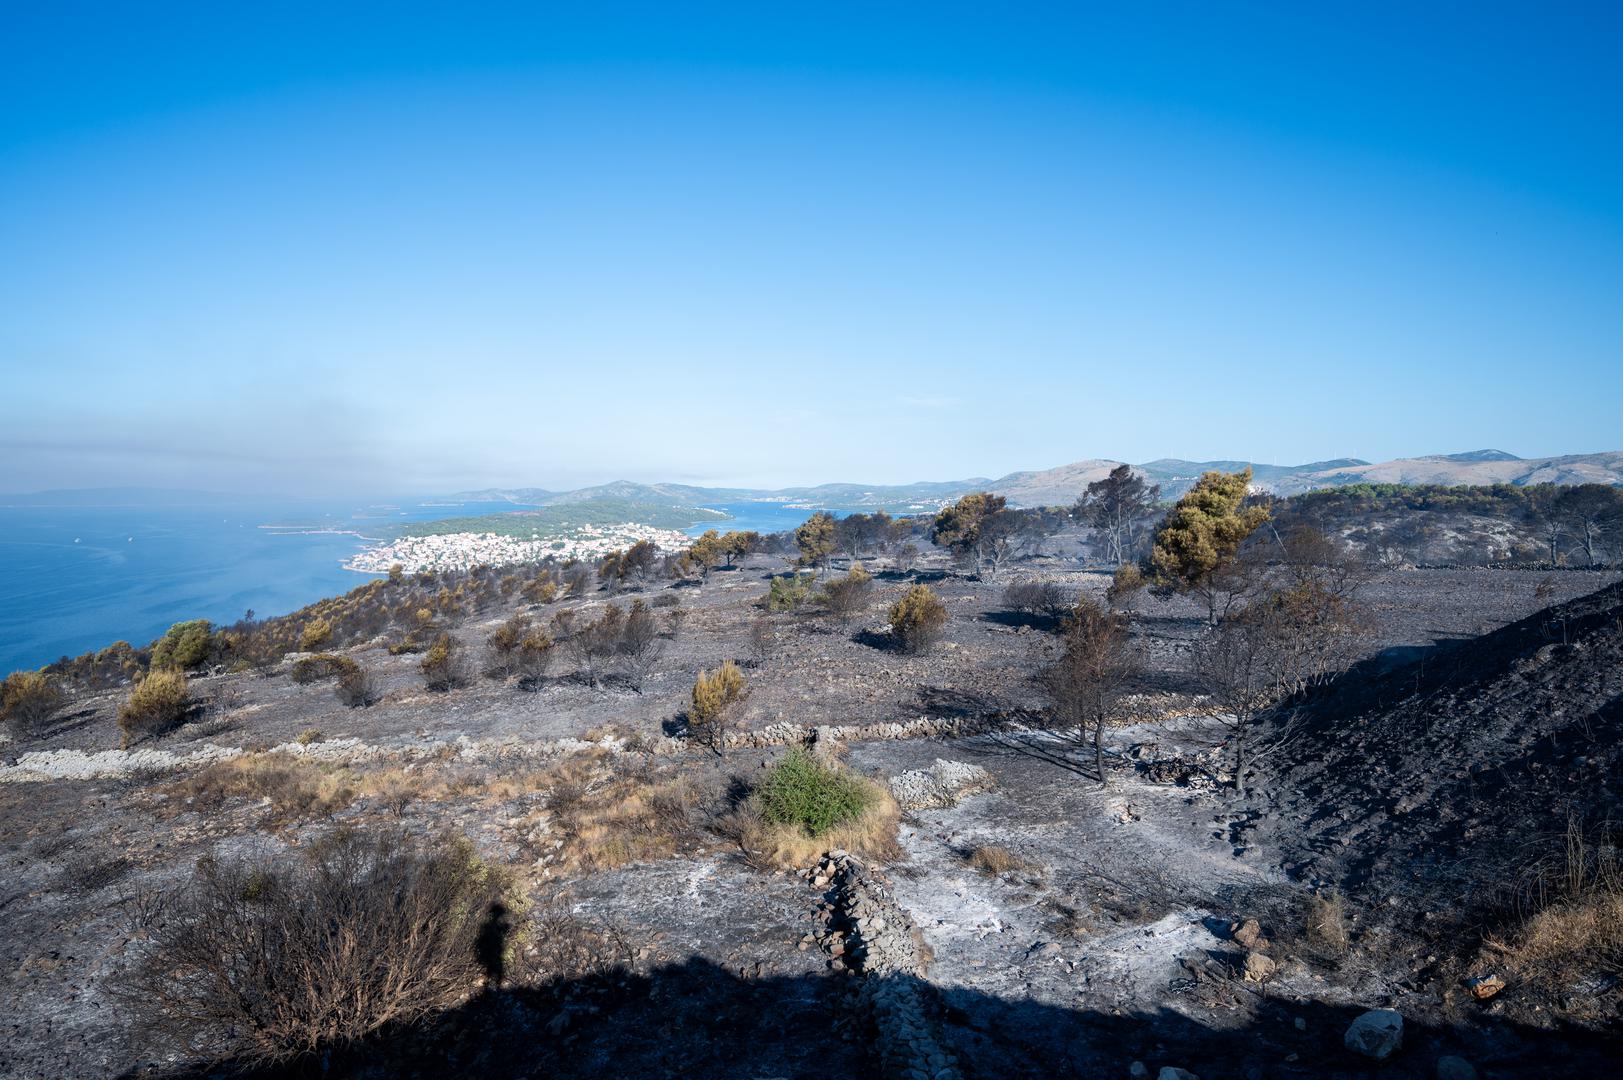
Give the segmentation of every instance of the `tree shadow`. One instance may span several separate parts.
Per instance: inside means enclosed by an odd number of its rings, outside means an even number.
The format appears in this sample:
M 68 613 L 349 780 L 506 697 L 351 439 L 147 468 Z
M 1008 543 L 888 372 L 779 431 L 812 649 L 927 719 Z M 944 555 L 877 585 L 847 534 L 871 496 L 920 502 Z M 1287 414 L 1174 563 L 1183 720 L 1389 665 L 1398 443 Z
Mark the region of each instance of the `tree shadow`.
M 932 714 L 960 719 L 975 717 L 1003 716 L 1007 713 L 999 699 L 988 694 L 950 687 L 922 686 L 917 692 L 917 700 L 920 708 Z
M 851 636 L 850 640 L 857 644 L 885 652 L 897 653 L 901 651 L 901 646 L 892 634 L 879 632 L 869 629 L 861 629 Z
M 1045 633 L 1057 633 L 1063 624 L 1065 616 L 1048 613 L 1034 613 L 1010 610 L 988 611 L 981 616 L 984 621 L 1015 629 L 1025 627 Z
M 390 1027 L 354 1046 L 326 1050 L 295 1064 L 266 1069 L 231 1060 L 197 1063 L 162 1073 L 142 1066 L 123 1077 L 251 1077 L 522 1076 L 576 1078 L 666 1077 L 849 1077 L 861 1080 L 881 1077 L 880 1041 L 872 1013 L 853 992 L 859 977 L 833 973 L 757 977 L 696 958 L 639 972 L 620 968 L 528 986 L 488 987 L 461 1006 L 415 1024 Z M 1445 1026 L 1406 1018 L 1403 1049 L 1381 1066 L 1344 1048 L 1341 1035 L 1363 1008 L 1286 1000 L 1226 977 L 1224 964 L 1197 957 L 1185 969 L 1169 970 L 1165 998 L 1178 1003 L 1137 1010 L 1068 1009 L 1023 996 L 998 996 L 962 986 L 938 987 L 907 975 L 890 979 L 915 985 L 927 1007 L 926 1020 L 969 1077 L 1126 1076 L 1131 1062 L 1188 1068 L 1205 1076 L 1334 1077 L 1361 1080 L 1431 1077 L 1441 1055 L 1462 1055 L 1499 1077 L 1546 1076 L 1557 1062 L 1563 1072 L 1605 1074 L 1616 1045 L 1595 1034 L 1465 1022 Z
M 984 733 L 979 739 L 965 744 L 965 749 L 972 755 L 991 757 L 1022 756 L 1100 782 L 1104 779 L 1092 765 L 1091 748 L 1083 748 L 1073 739 L 1059 739 L 1052 732 L 1036 730 L 992 730 Z M 1087 761 L 1073 755 L 1073 751 L 1083 754 Z
M 83 708 L 75 711 L 58 714 L 50 719 L 37 734 L 38 740 L 43 741 L 67 735 L 83 729 L 95 723 L 98 715 L 94 708 Z

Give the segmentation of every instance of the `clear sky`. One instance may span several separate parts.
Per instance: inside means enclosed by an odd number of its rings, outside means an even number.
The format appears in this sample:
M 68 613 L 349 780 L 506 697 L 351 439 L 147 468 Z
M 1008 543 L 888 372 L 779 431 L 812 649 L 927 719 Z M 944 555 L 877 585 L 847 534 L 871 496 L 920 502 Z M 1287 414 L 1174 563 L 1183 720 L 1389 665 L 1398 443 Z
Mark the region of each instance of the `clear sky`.
M 633 480 L 766 484 L 959 478 L 1091 458 L 1375 459 L 1494 446 L 1527 456 L 1623 448 L 1623 4 L 1079 5 L 581 5 L 9 4 L 0 20 L 0 490 L 135 484 L 322 493 Z

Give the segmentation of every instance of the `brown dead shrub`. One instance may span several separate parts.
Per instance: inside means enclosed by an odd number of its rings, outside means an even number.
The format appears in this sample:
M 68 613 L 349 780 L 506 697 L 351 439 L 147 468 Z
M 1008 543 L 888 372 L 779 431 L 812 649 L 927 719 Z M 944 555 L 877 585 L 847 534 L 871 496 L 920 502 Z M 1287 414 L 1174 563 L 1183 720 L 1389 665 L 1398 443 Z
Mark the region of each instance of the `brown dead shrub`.
M 291 665 L 290 676 L 293 682 L 300 685 L 306 685 L 329 678 L 340 677 L 358 667 L 355 661 L 346 656 L 329 653 L 323 653 L 300 658 Z
M 441 633 L 425 653 L 420 665 L 426 688 L 434 692 L 446 692 L 467 683 L 467 669 L 457 640 L 449 634 Z
M 153 924 L 150 940 L 121 987 L 125 1000 L 156 1029 L 192 1052 L 230 1053 L 245 1061 L 276 1065 L 345 1049 L 390 1024 L 407 1023 L 463 1000 L 490 970 L 481 960 L 481 934 L 502 901 L 503 883 L 460 837 L 425 844 L 397 834 L 360 835 L 345 832 L 313 846 L 307 860 L 285 855 L 238 863 L 203 859 L 191 880 L 168 896 L 165 917 Z
M 340 675 L 335 686 L 335 692 L 340 702 L 352 708 L 362 708 L 369 707 L 377 702 L 380 697 L 375 678 L 368 670 L 357 665 Z

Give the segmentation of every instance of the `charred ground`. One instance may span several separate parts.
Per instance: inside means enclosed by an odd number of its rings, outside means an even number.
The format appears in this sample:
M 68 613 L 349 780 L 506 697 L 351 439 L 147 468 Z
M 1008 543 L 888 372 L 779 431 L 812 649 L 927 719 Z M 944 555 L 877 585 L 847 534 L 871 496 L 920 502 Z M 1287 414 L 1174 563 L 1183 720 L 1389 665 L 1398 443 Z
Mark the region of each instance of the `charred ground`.
M 1539 1075 L 1550 1060 L 1601 1061 L 1616 1030 L 1616 992 L 1605 958 L 1552 992 L 1484 943 L 1515 945 L 1516 890 L 1551 854 L 1502 839 L 1563 837 L 1569 819 L 1589 828 L 1610 813 L 1617 718 L 1618 590 L 1603 571 L 1381 570 L 1360 592 L 1372 624 L 1362 666 L 1297 706 L 1247 800 L 1223 789 L 1223 736 L 1188 659 L 1206 632 L 1202 611 L 1184 599 L 1140 599 L 1132 635 L 1148 661 L 1109 740 L 1109 786 L 1101 790 L 1080 747 L 1042 722 L 1047 699 L 1033 676 L 1057 649 L 1045 619 L 1009 609 L 1004 588 L 1013 577 L 1047 580 L 1070 595 L 1103 593 L 1108 576 L 1077 569 L 1076 542 L 1061 534 L 1046 555 L 1022 559 L 995 583 L 956 570 L 935 554 L 908 570 L 881 570 L 855 616 L 760 610 L 776 561 L 760 554 L 694 581 L 540 599 L 496 576 L 445 601 L 434 583 L 401 581 L 397 607 L 364 643 L 334 648 L 374 677 L 377 703 L 352 709 L 323 680 L 296 682 L 296 657 L 191 681 L 198 705 L 179 728 L 121 751 L 117 714 L 127 687 L 82 693 L 39 734 L 6 747 L 4 808 L 7 885 L 0 912 L 11 1014 L 0 1068 L 12 1075 L 157 1075 L 217 1071 L 230 1047 L 188 1049 L 151 1027 L 117 988 L 159 937 L 161 891 L 186 882 L 199 858 L 297 861 L 339 829 L 461 834 L 516 887 L 501 976 L 452 1011 L 385 1029 L 327 1061 L 330 1071 L 368 1075 L 490 1068 L 568 1075 L 878 1075 L 897 1072 L 895 1040 L 918 1027 L 926 1075 L 1039 1075 L 1081 1069 L 1123 1075 L 1135 1059 L 1215 1076 L 1361 1075 L 1375 1068 L 1341 1045 L 1347 1022 L 1367 1008 L 1397 1007 L 1409 1025 L 1404 1048 L 1380 1073 L 1430 1077 L 1441 1055 L 1463 1055 L 1491 1075 Z M 740 808 L 768 765 L 810 736 L 855 774 L 884 781 L 947 760 L 985 769 L 984 791 L 905 810 L 894 836 L 849 883 L 769 867 Z M 540 678 L 492 677 L 488 638 L 517 611 L 545 627 L 561 609 L 585 621 L 638 598 L 660 617 L 657 658 L 635 689 L 618 675 L 594 681 L 562 657 Z M 917 945 L 917 972 L 886 977 L 924 1011 L 898 1029 L 862 956 L 881 946 L 843 915 L 851 887 L 875 891 Z M 723 753 L 686 736 L 695 675 L 736 660 L 749 685 Z M 941 642 L 919 655 L 897 649 L 885 625 L 889 605 L 924 582 L 949 612 Z M 435 633 L 450 635 L 467 668 L 445 692 L 425 688 L 421 652 L 393 651 L 429 596 Z M 1478 1003 L 1461 980 L 1500 972 L 1509 988 Z M 1333 894 L 1344 938 L 1326 940 L 1320 917 Z M 1274 966 L 1260 982 L 1244 977 L 1249 954 L 1261 951 Z M 1247 919 L 1258 920 L 1263 944 L 1235 939 Z

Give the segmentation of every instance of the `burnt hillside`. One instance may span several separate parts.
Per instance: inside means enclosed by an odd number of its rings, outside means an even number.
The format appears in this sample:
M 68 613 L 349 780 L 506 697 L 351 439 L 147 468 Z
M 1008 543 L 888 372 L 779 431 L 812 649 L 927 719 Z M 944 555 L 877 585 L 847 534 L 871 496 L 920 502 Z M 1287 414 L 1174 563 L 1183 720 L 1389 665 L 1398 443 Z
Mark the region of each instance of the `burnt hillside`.
M 1410 664 L 1370 678 L 1353 672 L 1295 719 L 1292 733 L 1272 764 L 1279 840 L 1300 873 L 1390 893 L 1412 888 L 1443 906 L 1473 908 L 1503 894 L 1565 829 L 1570 816 L 1592 826 L 1617 818 L 1620 807 L 1618 771 L 1623 743 L 1623 582 L 1545 610 L 1481 637 L 1441 647 Z

